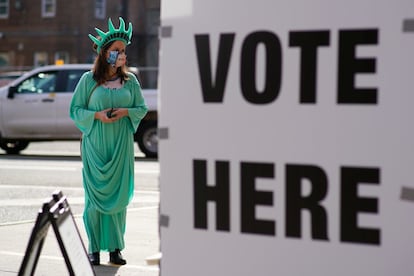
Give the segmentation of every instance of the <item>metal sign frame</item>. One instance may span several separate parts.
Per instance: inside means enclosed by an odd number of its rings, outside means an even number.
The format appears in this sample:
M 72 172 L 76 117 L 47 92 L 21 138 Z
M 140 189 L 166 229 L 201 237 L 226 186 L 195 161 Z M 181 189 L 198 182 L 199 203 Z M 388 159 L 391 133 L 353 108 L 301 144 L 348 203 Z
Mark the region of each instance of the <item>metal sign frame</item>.
M 91 265 L 84 245 L 69 206 L 66 196 L 64 196 L 60 190 L 53 193 L 51 199 L 44 203 L 38 214 L 21 266 L 18 274 L 19 276 L 32 275 L 34 274 L 50 224 L 53 229 L 70 275 L 96 275 Z

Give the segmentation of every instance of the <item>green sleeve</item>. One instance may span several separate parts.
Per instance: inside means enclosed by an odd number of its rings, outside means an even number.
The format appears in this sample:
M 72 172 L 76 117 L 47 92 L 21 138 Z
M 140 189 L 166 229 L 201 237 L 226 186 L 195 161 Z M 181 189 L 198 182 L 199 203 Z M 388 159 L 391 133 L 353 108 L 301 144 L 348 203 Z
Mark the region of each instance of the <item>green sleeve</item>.
M 93 126 L 94 122 L 95 111 L 88 109 L 88 104 L 90 95 L 96 84 L 92 77 L 92 72 L 87 72 L 83 74 L 76 87 L 70 104 L 70 108 L 69 113 L 70 117 L 75 123 L 75 124 L 86 137 L 90 132 Z
M 130 126 L 133 133 L 135 133 L 138 127 L 140 122 L 145 116 L 148 110 L 145 100 L 142 94 L 141 87 L 136 77 L 131 72 L 129 75 L 130 79 L 128 80 L 129 84 L 129 88 L 131 92 L 132 96 L 133 106 L 129 108 L 128 107 L 128 111 L 130 122 Z

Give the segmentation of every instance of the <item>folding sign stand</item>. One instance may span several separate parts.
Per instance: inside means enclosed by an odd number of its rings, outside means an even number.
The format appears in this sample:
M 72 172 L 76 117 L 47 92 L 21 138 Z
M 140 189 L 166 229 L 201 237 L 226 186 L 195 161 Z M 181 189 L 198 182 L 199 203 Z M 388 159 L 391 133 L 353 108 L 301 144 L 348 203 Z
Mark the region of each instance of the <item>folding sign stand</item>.
M 37 263 L 50 225 L 52 225 L 54 231 L 70 275 L 83 275 L 87 276 L 92 275 L 96 275 L 91 265 L 80 235 L 72 214 L 66 197 L 60 191 L 53 193 L 52 197 L 49 201 L 44 203 L 41 210 L 39 210 L 38 216 L 29 241 L 24 258 L 19 271 L 19 276 L 34 275 Z

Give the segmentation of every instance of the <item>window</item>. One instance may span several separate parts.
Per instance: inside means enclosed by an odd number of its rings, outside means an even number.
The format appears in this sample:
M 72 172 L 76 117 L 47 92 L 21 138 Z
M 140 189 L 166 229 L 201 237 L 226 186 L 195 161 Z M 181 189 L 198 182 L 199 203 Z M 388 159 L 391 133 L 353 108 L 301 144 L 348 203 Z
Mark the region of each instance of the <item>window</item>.
M 95 0 L 95 18 L 100 19 L 105 19 L 106 15 L 106 0 Z
M 57 76 L 58 72 L 54 71 L 49 71 L 51 72 L 42 72 L 35 75 L 23 81 L 17 88 L 17 92 L 20 93 L 48 93 L 55 92 Z
M 65 51 L 59 51 L 55 53 L 55 64 L 65 64 L 69 63 L 69 53 Z
M 0 0 L 0 18 L 8 18 L 9 14 L 9 0 Z
M 74 71 L 69 71 L 67 78 L 67 83 L 66 87 L 65 92 L 73 92 L 78 82 L 81 77 L 87 70 L 72 70 Z
M 8 53 L 6 52 L 0 52 L 0 66 L 6 66 L 10 65 L 10 57 Z
M 42 9 L 41 14 L 42 12 L 42 17 L 55 17 L 56 13 L 56 0 L 42 0 Z
M 158 31 L 160 24 L 160 10 L 158 9 L 149 9 L 147 10 L 146 23 L 146 32 L 147 34 L 158 35 Z
M 36 52 L 34 55 L 34 65 L 35 67 L 39 66 L 43 66 L 48 64 L 48 56 L 47 52 Z

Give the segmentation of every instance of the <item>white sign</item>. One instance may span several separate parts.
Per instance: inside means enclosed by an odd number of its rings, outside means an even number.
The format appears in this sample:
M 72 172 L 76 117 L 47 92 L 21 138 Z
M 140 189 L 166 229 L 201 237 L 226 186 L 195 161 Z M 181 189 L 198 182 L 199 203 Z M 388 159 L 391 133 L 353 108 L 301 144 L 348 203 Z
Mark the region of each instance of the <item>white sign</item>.
M 162 2 L 162 20 L 160 62 L 160 154 L 162 275 L 209 275 L 347 275 L 412 275 L 414 270 L 414 126 L 414 2 L 410 0 L 387 1 L 383 0 L 313 1 L 267 1 L 171 0 Z

